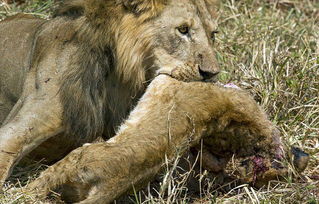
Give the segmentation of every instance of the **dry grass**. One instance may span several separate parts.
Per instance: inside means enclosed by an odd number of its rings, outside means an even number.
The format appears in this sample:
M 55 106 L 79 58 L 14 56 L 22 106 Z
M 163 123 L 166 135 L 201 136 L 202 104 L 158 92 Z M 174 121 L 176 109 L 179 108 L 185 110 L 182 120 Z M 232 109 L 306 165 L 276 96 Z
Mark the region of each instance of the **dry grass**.
M 314 204 L 319 203 L 319 57 L 319 0 L 223 0 L 220 9 L 220 21 L 219 33 L 216 44 L 219 61 L 223 69 L 220 79 L 224 82 L 234 82 L 250 91 L 258 102 L 266 109 L 273 121 L 277 124 L 281 131 L 286 144 L 299 146 L 309 153 L 311 158 L 309 166 L 302 175 L 297 175 L 291 166 L 290 174 L 285 181 L 273 181 L 268 186 L 261 189 L 255 189 L 247 185 L 240 185 L 223 191 L 213 188 L 214 180 L 201 175 L 200 185 L 208 180 L 201 188 L 202 195 L 195 201 L 191 201 L 185 182 L 192 172 L 186 172 L 178 174 L 172 174 L 178 167 L 174 164 L 168 165 L 167 172 L 163 177 L 161 188 L 155 190 L 150 186 L 145 190 L 137 193 L 131 199 L 136 203 L 233 203 L 305 203 Z M 30 0 L 27 4 L 17 7 L 13 5 L 0 7 L 0 19 L 20 11 L 32 13 L 42 17 L 48 18 L 53 5 L 52 0 L 43 1 L 37 0 Z M 8 192 L 0 196 L 0 203 L 21 203 L 36 202 L 30 195 Z M 15 173 L 16 177 L 22 177 L 27 178 L 37 171 L 29 171 L 29 169 L 18 169 Z M 27 175 L 18 175 L 22 172 Z

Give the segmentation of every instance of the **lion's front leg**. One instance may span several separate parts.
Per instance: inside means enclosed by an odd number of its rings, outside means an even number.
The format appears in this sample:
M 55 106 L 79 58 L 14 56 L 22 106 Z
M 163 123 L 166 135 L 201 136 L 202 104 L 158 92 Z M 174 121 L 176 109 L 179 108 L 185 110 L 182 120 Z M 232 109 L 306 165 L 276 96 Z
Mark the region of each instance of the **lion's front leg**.
M 9 176 L 14 165 L 24 156 L 44 141 L 62 131 L 61 110 L 58 99 L 57 97 L 47 97 L 33 96 L 27 97 L 21 108 L 0 130 L 0 186 L 4 183 L 5 179 Z

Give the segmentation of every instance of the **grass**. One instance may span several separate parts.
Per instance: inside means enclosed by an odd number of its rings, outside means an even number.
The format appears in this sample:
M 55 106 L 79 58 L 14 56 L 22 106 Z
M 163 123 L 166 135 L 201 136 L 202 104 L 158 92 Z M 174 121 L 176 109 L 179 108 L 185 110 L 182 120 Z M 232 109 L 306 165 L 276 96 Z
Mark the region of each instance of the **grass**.
M 223 0 L 220 6 L 219 31 L 216 43 L 217 57 L 223 70 L 219 79 L 224 82 L 232 82 L 250 91 L 255 98 L 266 110 L 273 122 L 277 124 L 282 133 L 284 142 L 288 146 L 294 145 L 301 147 L 310 154 L 310 162 L 306 171 L 296 177 L 292 166 L 290 175 L 283 181 L 273 181 L 267 187 L 256 189 L 246 185 L 239 185 L 221 193 L 208 184 L 202 187 L 203 196 L 192 202 L 203 203 L 301 203 L 315 204 L 319 203 L 319 1 L 314 0 Z M 137 203 L 187 203 L 191 202 L 190 196 L 185 188 L 185 181 L 190 175 L 190 171 L 177 175 L 172 173 L 178 167 L 173 164 L 168 166 L 167 172 L 163 177 L 162 186 L 157 193 L 150 194 L 151 188 L 135 193 L 132 199 Z M 52 0 L 43 1 L 37 0 L 31 0 L 19 6 L 0 7 L 0 19 L 18 12 L 32 13 L 48 19 L 54 5 Z M 7 193 L 0 196 L 0 203 L 13 203 L 36 202 L 30 195 Z M 21 172 L 28 172 L 24 177 L 32 176 L 36 171 L 22 169 L 15 172 L 17 178 Z M 213 180 L 205 183 L 211 184 Z M 202 176 L 203 180 L 208 178 Z
M 13 4 L 7 5 L 9 4 L 4 3 L 4 1 L 0 0 L 0 20 L 4 19 L 5 17 L 13 15 L 21 12 L 26 13 L 32 14 L 39 17 L 47 19 L 50 17 L 51 12 L 54 8 L 56 4 L 55 5 L 54 0 L 44 0 L 46 1 L 40 0 L 27 0 L 26 3 L 19 5 Z

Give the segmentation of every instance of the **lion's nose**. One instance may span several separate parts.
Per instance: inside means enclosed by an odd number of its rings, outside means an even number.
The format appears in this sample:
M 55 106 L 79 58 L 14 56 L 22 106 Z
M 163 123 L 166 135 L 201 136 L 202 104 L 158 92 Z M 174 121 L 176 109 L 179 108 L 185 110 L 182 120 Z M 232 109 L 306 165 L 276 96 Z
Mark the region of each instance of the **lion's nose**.
M 204 80 L 212 79 L 212 78 L 217 76 L 219 73 L 219 71 L 215 71 L 211 70 L 207 71 L 209 70 L 205 70 L 201 68 L 199 68 L 199 72 L 201 76 L 202 76 Z

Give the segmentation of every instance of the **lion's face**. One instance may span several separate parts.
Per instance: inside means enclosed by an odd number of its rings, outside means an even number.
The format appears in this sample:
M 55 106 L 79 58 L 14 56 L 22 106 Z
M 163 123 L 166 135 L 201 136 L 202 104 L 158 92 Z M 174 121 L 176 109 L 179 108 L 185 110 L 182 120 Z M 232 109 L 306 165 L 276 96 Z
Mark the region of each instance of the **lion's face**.
M 176 1 L 170 1 L 159 17 L 154 20 L 154 24 L 156 28 L 156 39 L 154 52 L 155 58 L 155 64 L 158 68 L 157 73 L 163 73 L 168 74 L 176 78 L 187 81 L 196 80 L 202 80 L 209 81 L 214 79 L 219 72 L 219 67 L 216 61 L 213 48 L 217 25 L 210 11 L 208 0 L 198 0 L 194 1 L 190 0 L 180 0 Z

